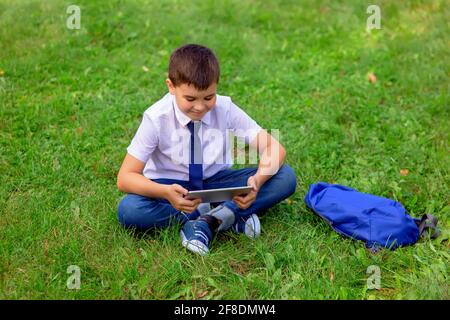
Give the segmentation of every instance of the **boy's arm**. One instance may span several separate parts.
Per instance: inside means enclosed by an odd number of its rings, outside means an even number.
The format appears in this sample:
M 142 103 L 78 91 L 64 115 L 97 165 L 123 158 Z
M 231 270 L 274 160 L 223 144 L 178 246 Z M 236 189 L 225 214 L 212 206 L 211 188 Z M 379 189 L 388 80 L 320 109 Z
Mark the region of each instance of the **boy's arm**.
M 160 184 L 152 181 L 143 176 L 142 173 L 145 166 L 145 163 L 142 162 L 129 154 L 127 154 L 123 162 L 118 174 L 117 179 L 117 186 L 120 191 L 128 193 L 132 193 L 141 195 L 153 198 L 166 198 L 167 185 Z
M 254 177 L 258 189 L 277 172 L 284 162 L 286 154 L 284 147 L 264 129 L 259 131 L 256 137 L 250 144 L 250 148 L 255 148 L 260 156 L 260 159 L 257 171 Z
M 260 156 L 260 160 L 257 172 L 252 179 L 257 179 L 257 190 L 261 186 L 276 173 L 283 163 L 285 156 L 285 150 L 280 143 L 263 129 L 238 106 L 231 102 L 230 109 L 230 116 L 228 128 L 234 129 L 234 134 L 239 137 L 239 133 L 245 133 L 240 137 L 246 139 L 250 137 L 246 133 L 250 130 L 258 130 L 258 134 L 249 143 L 250 147 L 257 150 Z
M 284 162 L 286 153 L 284 147 L 274 138 L 263 129 L 262 128 L 250 144 L 250 148 L 256 148 L 260 156 L 260 162 L 256 174 L 250 177 L 249 178 L 247 184 L 255 188 L 251 192 L 244 196 L 237 196 L 233 197 L 234 202 L 242 209 L 247 209 L 256 199 L 257 193 L 261 186 L 275 174 L 276 174 Z
M 157 183 L 146 178 L 142 173 L 146 164 L 127 153 L 118 174 L 117 179 L 117 186 L 119 191 L 136 194 L 152 198 L 160 198 L 167 199 L 175 209 L 188 213 L 193 212 L 201 202 L 201 199 L 188 200 L 183 197 L 189 191 L 178 184 L 167 185 Z

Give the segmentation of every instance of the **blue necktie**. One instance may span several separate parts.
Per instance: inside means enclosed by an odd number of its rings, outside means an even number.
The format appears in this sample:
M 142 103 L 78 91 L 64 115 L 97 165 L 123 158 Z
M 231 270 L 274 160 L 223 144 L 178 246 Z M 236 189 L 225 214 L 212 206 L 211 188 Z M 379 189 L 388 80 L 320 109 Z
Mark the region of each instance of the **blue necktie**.
M 199 190 L 203 189 L 203 183 L 202 160 L 202 150 L 201 143 L 199 135 L 198 136 L 201 123 L 199 120 L 195 122 L 191 121 L 187 124 L 191 134 L 190 145 L 190 151 L 189 174 L 189 178 L 191 190 Z

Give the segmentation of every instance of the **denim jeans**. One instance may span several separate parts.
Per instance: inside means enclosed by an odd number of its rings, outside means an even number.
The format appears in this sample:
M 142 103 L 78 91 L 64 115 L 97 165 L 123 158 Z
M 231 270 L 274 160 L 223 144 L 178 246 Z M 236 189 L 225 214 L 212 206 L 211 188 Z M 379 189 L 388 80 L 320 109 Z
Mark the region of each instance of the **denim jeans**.
M 133 228 L 144 231 L 153 228 L 157 228 L 166 227 L 173 223 L 183 223 L 188 220 L 197 218 L 199 214 L 196 209 L 192 214 L 185 214 L 176 209 L 165 199 L 150 198 L 135 194 L 128 194 L 121 199 L 118 208 L 118 218 L 120 223 L 127 228 Z M 275 175 L 265 182 L 258 192 L 256 199 L 248 209 L 241 209 L 231 200 L 224 202 L 224 205 L 231 209 L 235 214 L 237 218 L 249 216 L 254 213 L 259 215 L 281 201 L 287 198 L 295 192 L 296 186 L 296 179 L 294 171 L 290 166 L 283 164 Z M 228 169 L 220 171 L 210 178 L 203 180 L 204 189 L 210 189 L 242 186 L 247 185 L 248 178 L 256 173 L 257 169 L 258 168 Z M 163 184 L 179 184 L 189 190 L 189 181 L 184 181 L 169 179 L 153 179 L 152 181 Z

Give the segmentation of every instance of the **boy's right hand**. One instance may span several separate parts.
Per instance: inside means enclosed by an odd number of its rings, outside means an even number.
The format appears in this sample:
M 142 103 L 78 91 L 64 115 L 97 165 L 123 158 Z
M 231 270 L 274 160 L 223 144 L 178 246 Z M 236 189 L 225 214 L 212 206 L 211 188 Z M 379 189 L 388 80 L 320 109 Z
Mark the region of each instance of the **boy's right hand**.
M 185 199 L 184 197 L 189 191 L 178 184 L 173 184 L 167 186 L 166 198 L 171 204 L 175 209 L 182 211 L 186 213 L 192 213 L 197 207 L 201 203 L 201 199 L 199 198 L 192 200 Z

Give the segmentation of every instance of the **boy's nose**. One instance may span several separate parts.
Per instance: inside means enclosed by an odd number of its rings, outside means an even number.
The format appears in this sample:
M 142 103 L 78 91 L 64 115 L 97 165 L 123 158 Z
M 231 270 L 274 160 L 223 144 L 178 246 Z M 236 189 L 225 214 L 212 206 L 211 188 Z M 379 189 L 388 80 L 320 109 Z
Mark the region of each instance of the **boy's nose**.
M 207 106 L 205 105 L 198 105 L 194 106 L 194 109 L 199 112 L 203 112 L 207 110 Z

